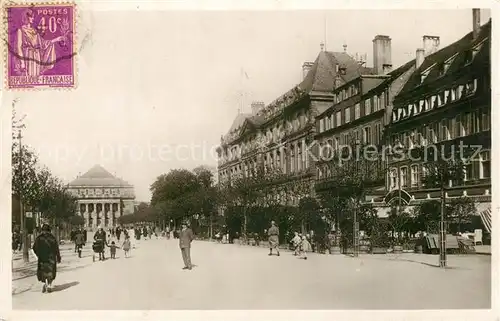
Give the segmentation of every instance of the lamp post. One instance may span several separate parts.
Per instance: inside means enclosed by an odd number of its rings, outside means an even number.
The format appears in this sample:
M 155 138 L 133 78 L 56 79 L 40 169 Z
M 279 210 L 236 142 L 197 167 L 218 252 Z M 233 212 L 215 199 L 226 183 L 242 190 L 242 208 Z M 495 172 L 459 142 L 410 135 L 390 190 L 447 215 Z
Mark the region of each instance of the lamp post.
M 354 257 L 358 257 L 359 253 L 359 223 L 357 220 L 357 204 L 355 198 L 352 198 L 353 212 L 353 255 Z
M 441 268 L 446 268 L 447 263 L 446 250 L 446 234 L 445 217 L 446 203 L 445 180 L 446 175 L 444 174 L 448 172 L 448 168 L 445 164 L 444 168 L 445 167 L 441 174 L 440 187 L 441 201 L 441 205 L 440 226 L 439 233 L 440 255 L 440 259 L 439 263 Z

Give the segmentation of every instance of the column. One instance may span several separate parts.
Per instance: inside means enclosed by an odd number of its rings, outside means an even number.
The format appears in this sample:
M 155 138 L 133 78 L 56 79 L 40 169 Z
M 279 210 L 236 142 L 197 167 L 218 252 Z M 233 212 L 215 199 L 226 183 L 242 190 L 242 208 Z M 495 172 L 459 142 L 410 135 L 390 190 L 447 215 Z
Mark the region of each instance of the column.
M 93 207 L 93 210 L 91 214 L 93 219 L 92 226 L 94 230 L 97 226 L 97 208 L 96 203 L 92 203 Z
M 84 204 L 84 210 L 82 214 L 82 215 L 84 219 L 84 225 L 87 229 L 89 227 L 89 223 L 88 216 L 89 218 L 88 208 L 88 204 L 84 203 L 83 206 Z
M 116 211 L 114 209 L 114 204 L 116 203 L 112 202 L 110 205 L 112 218 L 113 220 L 113 227 L 117 226 L 118 225 Z
M 106 211 L 106 204 L 104 201 L 102 204 L 103 213 L 104 227 L 108 227 L 110 222 L 109 219 L 109 215 L 110 213 Z M 108 218 L 107 220 L 105 219 Z

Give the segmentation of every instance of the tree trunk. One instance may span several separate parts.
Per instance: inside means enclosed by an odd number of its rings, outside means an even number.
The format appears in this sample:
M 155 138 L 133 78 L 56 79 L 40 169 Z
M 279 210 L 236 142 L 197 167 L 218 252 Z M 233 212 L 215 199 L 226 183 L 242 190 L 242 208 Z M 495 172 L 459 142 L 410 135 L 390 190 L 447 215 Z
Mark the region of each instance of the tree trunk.
M 210 219 L 209 226 L 209 237 L 211 241 L 213 237 L 213 219 L 212 214 L 210 214 L 209 219 Z
M 22 199 L 20 202 L 21 221 L 20 224 L 21 226 L 20 230 L 22 242 L 23 256 L 23 261 L 26 263 L 30 262 L 29 261 L 29 246 L 28 248 L 29 239 L 27 231 L 26 222 L 24 211 L 24 205 Z
M 56 239 L 57 243 L 58 245 L 60 241 L 59 225 L 58 227 L 57 223 L 57 218 L 54 218 L 53 221 L 54 231 L 54 235 Z
M 244 208 L 244 214 L 243 212 L 244 216 L 243 229 L 243 238 L 246 244 L 247 234 L 247 211 L 245 206 Z

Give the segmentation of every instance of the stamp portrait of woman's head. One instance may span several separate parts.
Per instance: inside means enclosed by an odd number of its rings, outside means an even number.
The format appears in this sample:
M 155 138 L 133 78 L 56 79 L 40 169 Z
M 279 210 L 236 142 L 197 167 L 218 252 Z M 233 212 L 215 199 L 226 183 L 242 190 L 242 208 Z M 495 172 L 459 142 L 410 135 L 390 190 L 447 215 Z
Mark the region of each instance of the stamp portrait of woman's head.
M 34 19 L 34 13 L 32 9 L 27 9 L 23 12 L 22 17 L 22 24 L 25 25 L 32 24 Z

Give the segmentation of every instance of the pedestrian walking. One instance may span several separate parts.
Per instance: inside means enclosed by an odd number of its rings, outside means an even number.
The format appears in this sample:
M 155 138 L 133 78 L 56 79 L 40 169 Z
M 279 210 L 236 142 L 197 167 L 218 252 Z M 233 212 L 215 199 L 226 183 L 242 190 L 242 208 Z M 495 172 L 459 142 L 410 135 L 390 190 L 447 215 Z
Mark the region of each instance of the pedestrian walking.
M 307 260 L 307 252 L 311 252 L 312 251 L 312 247 L 306 236 L 304 236 L 306 235 L 302 236 L 302 239 L 300 247 L 300 258 L 302 258 L 305 260 Z
M 44 284 L 42 290 L 43 293 L 52 291 L 52 282 L 55 280 L 57 272 L 57 263 L 61 263 L 61 259 L 58 242 L 50 230 L 50 226 L 45 223 L 42 227 L 42 232 L 35 240 L 33 247 L 33 251 L 38 258 L 37 267 L 37 279 Z
M 14 255 L 17 251 L 19 246 L 20 240 L 20 234 L 16 231 L 14 231 L 12 235 L 12 248 Z
M 190 252 L 191 244 L 194 238 L 193 232 L 192 231 L 187 225 L 187 223 L 183 223 L 182 228 L 179 234 L 179 244 L 184 264 L 185 265 L 183 269 L 187 269 L 191 271 L 192 267 Z
M 102 227 L 99 227 L 98 231 L 96 232 L 94 236 L 94 240 L 95 242 L 93 247 L 98 250 L 99 256 L 99 260 L 105 260 L 105 254 L 104 250 L 106 243 L 107 245 L 106 237 L 106 233 Z
M 279 228 L 275 225 L 275 221 L 271 221 L 271 226 L 268 231 L 268 238 L 269 242 L 270 252 L 268 255 L 271 256 L 272 254 L 273 249 L 275 249 L 277 253 L 277 256 L 280 256 L 279 247 Z
M 300 246 L 302 241 L 301 237 L 300 237 L 298 232 L 296 232 L 294 233 L 294 237 L 292 240 L 292 244 L 294 248 L 294 254 L 292 254 L 296 256 L 299 255 L 300 250 Z
M 117 240 L 120 241 L 122 230 L 120 227 L 117 227 L 116 230 L 115 234 L 116 233 Z
M 129 254 L 131 247 L 130 237 L 127 235 L 126 234 L 125 239 L 122 245 L 122 250 L 123 248 L 125 256 L 126 258 L 130 255 Z
M 135 230 L 133 227 L 131 227 L 128 232 L 129 239 L 131 243 L 131 248 L 135 248 L 136 241 L 136 237 Z
M 115 243 L 113 240 L 111 243 L 111 245 L 107 245 L 110 249 L 110 255 L 111 259 L 115 259 L 116 257 L 116 249 L 119 248 Z
M 80 257 L 81 259 L 82 249 L 85 243 L 84 240 L 84 234 L 82 230 L 77 230 L 75 233 L 75 245 L 77 249 L 79 259 Z
M 260 245 L 260 237 L 258 233 L 254 233 L 255 246 L 256 245 L 258 248 Z
M 73 228 L 70 233 L 70 241 L 74 243 L 75 245 L 74 252 L 77 253 L 77 246 L 75 240 L 76 235 L 77 231 L 77 229 L 75 228 Z

